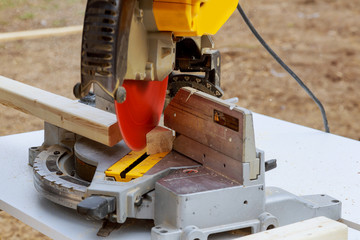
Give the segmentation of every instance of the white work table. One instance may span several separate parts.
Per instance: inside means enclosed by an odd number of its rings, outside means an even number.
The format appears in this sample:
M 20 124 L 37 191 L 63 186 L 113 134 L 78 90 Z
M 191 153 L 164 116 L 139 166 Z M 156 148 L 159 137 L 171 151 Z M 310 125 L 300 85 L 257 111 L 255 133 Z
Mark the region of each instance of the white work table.
M 358 153 L 360 149 L 360 142 L 264 116 L 254 113 L 254 121 L 256 144 L 257 148 L 264 150 L 266 159 L 278 159 L 278 168 L 266 173 L 266 185 L 279 187 L 298 195 L 302 195 L 326 193 L 342 202 L 342 217 L 353 222 L 360 223 L 360 157 Z M 72 210 L 57 205 L 41 197 L 36 191 L 33 185 L 32 170 L 28 163 L 28 147 L 41 145 L 43 141 L 43 131 L 25 133 L 0 137 L 0 208 L 34 228 L 54 239 L 98 239 L 96 234 L 102 223 L 88 221 L 79 216 Z M 127 224 L 112 233 L 107 239 L 150 239 L 151 224 L 144 222 L 136 222 L 131 224 Z M 349 229 L 349 240 L 360 240 L 360 232 Z

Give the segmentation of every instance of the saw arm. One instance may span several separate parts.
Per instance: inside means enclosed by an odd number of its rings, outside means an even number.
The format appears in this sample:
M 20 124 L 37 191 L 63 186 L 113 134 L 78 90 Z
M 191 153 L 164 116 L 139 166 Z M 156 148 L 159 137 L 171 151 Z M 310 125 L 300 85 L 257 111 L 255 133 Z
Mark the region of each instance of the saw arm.
M 78 98 L 82 98 L 88 94 L 94 83 L 99 91 L 94 94 L 99 95 L 110 103 L 115 101 L 115 108 L 123 138 L 131 148 L 139 150 L 145 147 L 145 134 L 157 125 L 164 105 L 165 97 L 168 88 L 168 97 L 172 98 L 181 87 L 190 86 L 218 97 L 223 96 L 220 87 L 220 55 L 218 51 L 213 50 L 213 44 L 209 35 L 215 34 L 236 8 L 237 0 L 175 0 L 171 1 L 157 0 L 88 0 L 85 15 L 81 59 L 81 83 L 76 84 L 74 88 L 74 95 Z M 200 74 L 196 75 L 190 74 L 195 72 Z

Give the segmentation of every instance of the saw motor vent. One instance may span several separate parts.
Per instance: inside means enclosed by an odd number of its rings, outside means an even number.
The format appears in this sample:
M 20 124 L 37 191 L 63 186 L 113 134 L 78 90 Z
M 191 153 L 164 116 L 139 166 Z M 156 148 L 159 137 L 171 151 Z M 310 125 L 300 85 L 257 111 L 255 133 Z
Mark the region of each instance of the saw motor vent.
M 116 51 L 117 53 L 116 44 L 116 36 L 118 32 L 119 8 L 120 0 L 89 0 L 87 4 L 84 22 L 82 49 L 81 58 L 81 76 L 83 82 L 93 82 L 95 81 L 99 83 L 108 90 L 115 88 L 115 83 L 114 76 L 116 76 Z

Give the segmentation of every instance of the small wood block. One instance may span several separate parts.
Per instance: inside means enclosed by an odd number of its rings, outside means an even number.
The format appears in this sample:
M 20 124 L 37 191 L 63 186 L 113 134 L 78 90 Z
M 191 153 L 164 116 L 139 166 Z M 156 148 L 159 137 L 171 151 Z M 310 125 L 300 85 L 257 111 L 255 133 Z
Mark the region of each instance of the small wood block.
M 168 152 L 172 150 L 174 138 L 173 131 L 159 126 L 157 126 L 146 135 L 147 149 L 147 154 L 151 155 L 159 153 Z
M 343 224 L 333 220 L 323 217 L 316 218 L 281 227 L 259 233 L 239 238 L 236 240 L 348 240 L 348 230 L 347 226 Z

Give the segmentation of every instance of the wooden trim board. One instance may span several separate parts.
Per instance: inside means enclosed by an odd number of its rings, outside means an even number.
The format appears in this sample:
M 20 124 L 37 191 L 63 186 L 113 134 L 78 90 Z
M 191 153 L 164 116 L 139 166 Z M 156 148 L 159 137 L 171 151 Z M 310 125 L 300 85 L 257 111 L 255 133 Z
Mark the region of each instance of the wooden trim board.
M 80 26 L 75 26 L 56 28 L 41 29 L 35 30 L 22 31 L 16 32 L 0 33 L 0 43 L 13 41 L 20 40 L 34 39 L 47 37 L 54 36 L 64 36 L 72 34 L 76 34 L 81 33 L 83 29 L 83 25 L 78 25 Z
M 343 224 L 333 220 L 323 217 L 319 217 L 282 227 L 281 227 L 270 230 L 247 236 L 236 239 L 237 240 L 348 240 L 348 230 L 347 226 Z
M 27 85 L 11 79 L 0 76 L 0 103 L 18 110 L 35 116 L 47 122 L 93 140 L 112 147 L 122 139 L 115 115 L 110 113 L 55 94 Z

